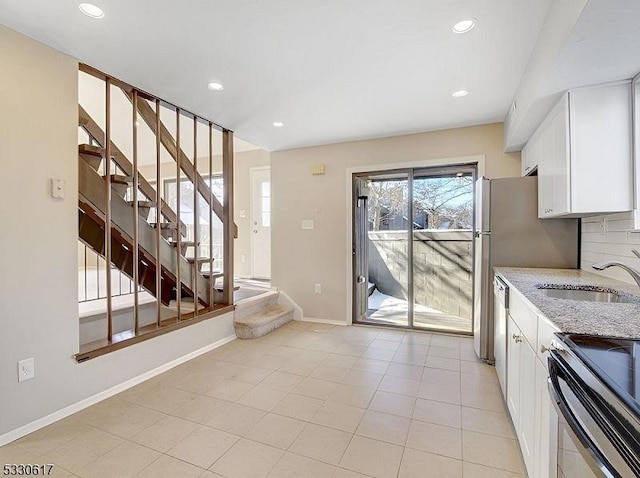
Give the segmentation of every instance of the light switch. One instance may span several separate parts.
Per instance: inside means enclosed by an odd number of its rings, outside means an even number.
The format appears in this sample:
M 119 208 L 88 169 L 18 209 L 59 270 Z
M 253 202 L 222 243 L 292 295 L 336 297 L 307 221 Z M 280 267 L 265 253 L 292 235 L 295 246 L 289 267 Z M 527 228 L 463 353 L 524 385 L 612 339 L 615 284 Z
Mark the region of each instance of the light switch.
M 307 220 L 302 220 L 302 229 L 306 230 L 310 230 L 314 229 L 314 220 L 306 219 Z
M 246 216 L 246 211 L 244 210 L 240 210 L 239 213 L 239 217 L 241 218 L 245 218 Z
M 51 197 L 55 199 L 64 199 L 65 195 L 65 181 L 61 179 L 51 179 Z

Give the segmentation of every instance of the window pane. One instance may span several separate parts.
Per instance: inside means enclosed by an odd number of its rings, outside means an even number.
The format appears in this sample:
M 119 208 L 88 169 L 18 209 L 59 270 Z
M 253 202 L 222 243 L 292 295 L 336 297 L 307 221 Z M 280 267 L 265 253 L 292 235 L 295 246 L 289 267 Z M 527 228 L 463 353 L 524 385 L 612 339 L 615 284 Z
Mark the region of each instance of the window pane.
M 270 213 L 266 212 L 263 212 L 262 215 L 262 226 L 265 227 L 270 227 Z

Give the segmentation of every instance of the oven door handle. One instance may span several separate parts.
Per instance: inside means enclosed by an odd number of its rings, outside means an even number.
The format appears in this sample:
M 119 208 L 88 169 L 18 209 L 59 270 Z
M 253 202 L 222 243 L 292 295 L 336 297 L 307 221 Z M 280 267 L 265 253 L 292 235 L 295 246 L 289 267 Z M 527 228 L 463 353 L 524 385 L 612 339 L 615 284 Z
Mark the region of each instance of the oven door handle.
M 557 351 L 552 350 L 548 360 L 549 368 L 549 389 L 553 399 L 557 407 L 562 414 L 570 428 L 583 446 L 594 460 L 597 466 L 606 478 L 621 478 L 621 476 L 616 470 L 612 468 L 596 445 L 585 431 L 568 404 L 567 400 L 562 391 L 559 382 L 559 376 L 564 375 L 568 377 L 569 374 L 560 357 Z

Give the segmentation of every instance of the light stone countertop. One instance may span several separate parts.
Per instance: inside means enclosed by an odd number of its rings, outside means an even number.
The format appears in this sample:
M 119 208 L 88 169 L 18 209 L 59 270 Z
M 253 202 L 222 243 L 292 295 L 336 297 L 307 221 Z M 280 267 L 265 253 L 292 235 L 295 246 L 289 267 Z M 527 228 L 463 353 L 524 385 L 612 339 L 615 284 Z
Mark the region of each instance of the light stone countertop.
M 532 268 L 496 267 L 493 271 L 507 281 L 509 286 L 518 290 L 538 311 L 563 332 L 629 338 L 640 338 L 640 290 L 637 286 L 577 269 L 554 269 Z M 613 303 L 571 300 L 549 297 L 535 285 L 557 285 L 568 286 L 594 286 L 594 290 L 605 289 L 613 289 L 621 295 L 638 302 L 630 303 Z

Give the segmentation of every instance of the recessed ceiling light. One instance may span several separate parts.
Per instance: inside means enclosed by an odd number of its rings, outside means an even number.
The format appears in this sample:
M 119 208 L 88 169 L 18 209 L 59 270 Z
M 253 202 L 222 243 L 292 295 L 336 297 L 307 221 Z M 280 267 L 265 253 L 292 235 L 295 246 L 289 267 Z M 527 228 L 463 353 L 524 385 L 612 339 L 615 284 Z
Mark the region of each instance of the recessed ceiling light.
M 225 87 L 221 84 L 217 82 L 210 82 L 209 84 L 208 82 L 208 87 L 210 90 L 217 91 L 222 91 L 224 88 Z
M 470 93 L 466 90 L 462 89 L 460 90 L 454 91 L 452 94 L 453 97 L 458 98 L 463 97 L 468 95 Z
M 273 126 L 279 128 L 283 127 L 284 125 L 284 123 L 280 122 L 273 122 Z
M 456 33 L 464 33 L 468 32 L 474 28 L 476 24 L 476 20 L 472 18 L 468 19 L 462 20 L 456 23 L 452 28 L 453 32 Z
M 79 6 L 80 11 L 89 17 L 97 19 L 105 17 L 104 11 L 96 5 L 88 3 L 81 3 Z

